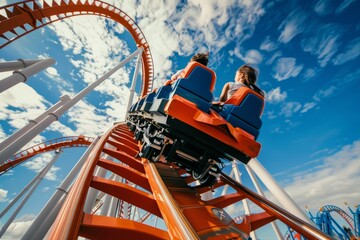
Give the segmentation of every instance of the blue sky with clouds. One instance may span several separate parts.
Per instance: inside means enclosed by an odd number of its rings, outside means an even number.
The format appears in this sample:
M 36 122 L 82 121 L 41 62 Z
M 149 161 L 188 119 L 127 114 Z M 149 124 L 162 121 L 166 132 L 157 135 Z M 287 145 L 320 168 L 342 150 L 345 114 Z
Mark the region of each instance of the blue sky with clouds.
M 263 126 L 258 140 L 262 145 L 259 160 L 302 208 L 307 205 L 314 211 L 327 203 L 344 207 L 343 202 L 347 201 L 350 206 L 360 203 L 360 124 L 359 97 L 360 81 L 360 18 L 358 12 L 360 1 L 354 0 L 275 1 L 225 0 L 153 1 L 140 0 L 136 1 L 106 1 L 121 9 L 135 20 L 143 32 L 150 46 L 154 62 L 155 74 L 155 87 L 160 86 L 178 69 L 184 67 L 193 53 L 201 51 L 210 51 L 209 67 L 215 70 L 217 79 L 214 96 L 218 98 L 223 85 L 234 78 L 237 68 L 247 62 L 259 70 L 259 85 L 266 93 L 267 101 L 263 116 Z M 0 95 L 0 141 L 5 138 L 59 100 L 60 95 L 67 94 L 73 96 L 135 50 L 135 44 L 124 28 L 115 22 L 96 16 L 78 16 L 41 28 L 14 42 L 0 50 L 0 60 L 33 59 L 50 57 L 56 59 L 56 64 L 33 77 L 25 84 L 20 84 Z M 123 120 L 135 64 L 133 60 L 67 112 L 59 121 L 54 123 L 31 142 L 29 146 L 57 137 L 78 135 L 97 136 L 107 130 L 114 122 Z M 0 180 L 0 209 L 20 190 L 19 180 L 24 184 L 51 158 L 51 153 L 46 153 L 13 170 Z M 42 197 L 49 196 L 81 154 L 78 150 L 66 150 L 38 191 Z M 37 204 L 26 207 L 19 216 L 24 216 L 18 222 L 29 223 L 44 200 L 39 200 Z M 244 183 L 250 186 L 245 169 L 240 168 L 243 173 Z M 0 6 L 13 2 L 1 0 Z M 7 73 L 0 73 L 1 80 Z

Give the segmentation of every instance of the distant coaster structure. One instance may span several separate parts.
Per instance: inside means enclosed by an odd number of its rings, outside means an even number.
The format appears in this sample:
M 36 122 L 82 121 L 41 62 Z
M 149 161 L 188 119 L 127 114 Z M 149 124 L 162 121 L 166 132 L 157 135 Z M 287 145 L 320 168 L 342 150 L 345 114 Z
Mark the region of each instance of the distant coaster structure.
M 158 115 L 157 119 L 166 121 L 155 128 L 145 118 L 139 101 L 133 105 L 142 111 L 132 111 L 132 117 L 125 122 L 117 123 L 100 137 L 92 139 L 81 136 L 66 140 L 44 143 L 41 148 L 32 147 L 26 154 L 15 154 L 37 135 L 116 71 L 137 56 L 129 103 L 133 102 L 134 87 L 140 64 L 142 65 L 142 85 L 139 95 L 144 102 L 155 96 L 152 91 L 154 74 L 153 63 L 149 46 L 142 32 L 135 22 L 123 11 L 105 2 L 85 0 L 81 1 L 60 0 L 58 1 L 25 1 L 0 7 L 0 37 L 3 41 L 1 48 L 32 31 L 51 23 L 68 17 L 80 15 L 96 15 L 112 19 L 123 25 L 130 33 L 137 45 L 137 50 L 100 78 L 73 97 L 65 95 L 55 104 L 41 115 L 0 144 L 0 161 L 1 171 L 5 171 L 30 157 L 46 151 L 57 149 L 54 159 L 21 191 L 21 195 L 27 194 L 0 231 L 1 238 L 22 207 L 57 159 L 65 147 L 89 147 L 58 188 L 22 237 L 22 239 L 76 239 L 80 237 L 92 239 L 112 239 L 116 236 L 120 236 L 124 239 L 232 239 L 256 239 L 255 230 L 271 223 L 280 240 L 281 236 L 273 220 L 278 220 L 308 239 L 331 239 L 328 235 L 317 229 L 286 193 L 256 159 L 260 146 L 254 136 L 226 123 L 227 128 L 231 130 L 232 136 L 220 126 L 225 120 L 219 118 L 215 120 L 199 110 L 190 99 L 210 104 L 199 97 L 186 93 L 190 100 L 179 96 L 185 92 L 182 87 L 195 87 L 186 78 L 170 87 L 170 95 L 176 93 L 180 95 L 169 100 L 166 109 Z M 168 121 L 177 121 L 183 117 L 177 110 L 176 106 L 184 107 L 196 115 L 197 122 L 184 113 L 185 120 L 205 131 L 212 129 L 211 141 L 223 144 L 228 153 L 210 149 L 211 154 L 218 154 L 233 162 L 233 177 L 226 174 L 216 167 L 220 163 L 220 159 L 210 159 L 207 154 L 199 155 L 203 148 L 193 144 L 183 145 L 184 141 L 167 130 Z M 0 92 L 5 91 L 18 83 L 27 81 L 30 76 L 54 63 L 52 59 L 43 60 L 25 60 L 0 64 L 0 71 L 15 70 L 12 76 L 0 81 Z M 237 168 L 238 161 L 244 163 L 258 191 L 254 192 L 242 185 Z M 253 174 L 257 175 L 283 206 L 286 210 L 266 199 Z M 225 211 L 225 207 L 232 207 L 242 200 L 246 215 L 236 220 Z M 195 76 L 203 82 L 204 74 L 208 76 L 211 71 L 195 65 L 193 75 L 189 75 L 189 79 Z M 248 90 L 242 92 L 241 102 L 249 95 L 250 102 L 258 101 L 257 95 Z M 264 211 L 252 214 L 247 205 L 248 200 Z M 198 168 L 194 165 L 204 165 L 200 170 L 184 168 L 182 164 L 191 161 L 190 167 Z M 241 145 L 243 141 L 254 147 L 247 149 Z M 211 193 L 217 190 L 223 193 L 217 197 Z M 195 138 L 196 134 L 189 137 L 197 143 L 202 143 Z M 238 149 L 249 150 L 249 157 Z M 225 136 L 226 141 L 215 135 Z M 161 146 L 156 144 L 165 139 Z M 163 98 L 160 103 L 167 103 Z M 163 156 L 168 161 L 160 160 Z M 20 200 L 20 195 L 13 199 Z M 0 217 L 5 216 L 2 210 Z M 258 110 L 262 112 L 262 104 Z M 234 158 L 239 155 L 241 159 Z
M 339 239 L 347 240 L 354 239 L 354 237 L 360 237 L 359 227 L 360 227 L 360 208 L 359 204 L 355 210 L 353 210 L 349 207 L 348 207 L 353 217 L 352 217 L 342 209 L 340 207 L 333 205 L 325 205 L 317 212 L 316 216 L 312 215 L 310 211 L 308 211 L 312 221 L 324 232 L 329 235 L 333 237 L 337 237 Z M 335 213 L 339 216 L 346 222 L 348 226 L 341 226 L 335 218 L 330 214 Z

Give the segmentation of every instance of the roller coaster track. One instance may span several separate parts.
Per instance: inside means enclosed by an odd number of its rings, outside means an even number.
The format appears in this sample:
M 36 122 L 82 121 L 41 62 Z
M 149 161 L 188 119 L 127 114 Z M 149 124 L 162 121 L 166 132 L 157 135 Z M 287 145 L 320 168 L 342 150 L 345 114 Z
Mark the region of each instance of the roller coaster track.
M 235 192 L 205 201 L 201 199 L 201 194 L 210 191 L 209 187 L 193 186 L 189 184 L 195 181 L 186 171 L 166 162 L 151 163 L 145 159 L 136 157 L 139 149 L 132 133 L 123 122 L 116 125 L 101 137 L 91 153 L 69 193 L 48 235 L 49 239 L 76 239 L 80 236 L 91 239 L 111 239 L 115 236 L 120 236 L 125 239 L 246 239 L 249 233 L 277 219 L 285 223 L 308 239 L 331 239 L 315 228 L 243 186 L 225 174 L 221 174 L 219 182 L 214 186 L 213 190 L 226 185 L 230 186 Z M 84 212 L 84 206 L 87 199 L 87 193 L 90 188 L 94 189 L 149 212 L 137 221 L 124 218 L 119 218 L 93 214 Z M 247 198 L 264 210 L 263 212 L 245 216 L 241 223 L 236 222 L 222 209 L 243 200 Z M 97 176 L 93 173 L 96 167 L 100 167 L 118 175 L 137 186 L 137 189 L 128 184 Z M 153 216 L 161 218 L 166 225 L 167 231 L 144 223 L 144 219 Z M 113 161 L 100 157 L 105 153 L 117 161 Z
M 65 137 L 53 139 L 36 145 L 22 151 L 16 154 L 10 159 L 2 165 L 0 167 L 0 175 L 19 164 L 36 155 L 42 153 L 62 148 L 85 147 L 89 146 L 93 142 L 94 138 L 83 136 L 72 136 L 70 137 Z
M 147 94 L 152 88 L 154 73 L 153 62 L 149 46 L 141 30 L 131 17 L 121 10 L 110 4 L 97 0 L 87 0 L 74 2 L 71 0 L 59 0 L 41 1 L 30 0 L 12 4 L 6 6 L 0 7 L 0 37 L 4 42 L 0 44 L 0 48 L 5 46 L 23 36 L 37 29 L 49 24 L 69 17 L 81 15 L 97 15 L 111 19 L 123 25 L 129 32 L 136 43 L 138 48 L 143 47 L 142 59 L 143 75 L 142 92 L 142 96 Z
M 335 212 L 341 216 L 349 225 L 353 231 L 355 231 L 354 224 L 354 219 L 343 210 L 340 208 L 336 206 L 332 205 L 324 205 L 320 210 L 320 211 L 325 212 Z

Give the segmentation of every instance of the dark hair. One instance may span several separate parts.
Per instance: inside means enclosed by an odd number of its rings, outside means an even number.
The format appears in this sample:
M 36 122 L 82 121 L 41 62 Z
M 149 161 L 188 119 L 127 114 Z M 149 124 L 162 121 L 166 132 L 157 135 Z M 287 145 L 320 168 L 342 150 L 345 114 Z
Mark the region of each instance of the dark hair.
M 209 55 L 208 51 L 207 53 L 198 53 L 191 58 L 191 61 L 195 61 L 200 63 L 204 65 L 205 66 L 207 66 L 209 59 L 208 61 Z
M 245 64 L 238 69 L 239 74 L 240 72 L 245 74 L 245 82 L 244 84 L 248 86 L 256 92 L 263 96 L 264 96 L 264 93 L 256 84 L 258 72 L 256 69 L 250 66 Z

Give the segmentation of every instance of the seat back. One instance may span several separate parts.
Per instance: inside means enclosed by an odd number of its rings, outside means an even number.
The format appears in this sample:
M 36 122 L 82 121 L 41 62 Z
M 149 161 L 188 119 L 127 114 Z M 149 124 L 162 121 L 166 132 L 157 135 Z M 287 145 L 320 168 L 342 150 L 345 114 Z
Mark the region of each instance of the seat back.
M 214 89 L 216 80 L 216 76 L 215 72 L 211 69 L 200 63 L 193 61 L 194 62 L 190 62 L 179 75 L 177 79 L 188 78 L 189 78 L 190 75 L 195 75 L 191 77 L 199 79 L 199 77 L 205 78 L 207 74 L 204 72 L 208 72 L 209 76 L 208 76 L 211 80 L 210 85 L 210 89 L 208 89 L 212 92 Z M 200 67 L 200 69 L 196 69 L 198 70 L 194 72 L 194 69 L 198 67 Z M 202 73 L 200 70 L 201 68 L 203 71 Z
M 144 101 L 141 107 L 140 108 L 141 111 L 148 112 L 153 102 L 154 98 L 156 94 L 156 91 L 155 90 L 145 96 Z
M 188 65 L 180 75 L 185 77 L 176 80 L 172 85 L 172 89 L 169 96 L 169 99 L 173 97 L 174 95 L 178 95 L 196 104 L 199 109 L 205 112 L 209 111 L 213 97 L 212 91 L 214 87 L 216 79 L 216 75 L 214 71 L 199 63 L 195 62 L 188 63 Z
M 223 108 L 219 113 L 222 116 L 231 124 L 235 127 L 239 127 L 253 135 L 256 139 L 258 137 L 260 129 L 262 125 L 261 116 L 263 112 L 265 102 L 264 97 L 257 93 L 253 90 L 247 87 L 240 87 L 234 94 L 233 96 L 226 101 Z
M 159 113 L 164 114 L 163 110 L 165 105 L 167 101 L 173 97 L 174 95 L 178 95 L 196 104 L 198 108 L 203 111 L 208 112 L 213 98 L 212 91 L 214 87 L 216 79 L 216 75 L 214 71 L 207 67 L 197 62 L 190 62 L 186 67 L 180 74 L 176 80 L 168 82 L 163 86 L 159 88 L 156 94 L 152 105 L 149 110 L 150 112 L 155 113 Z

